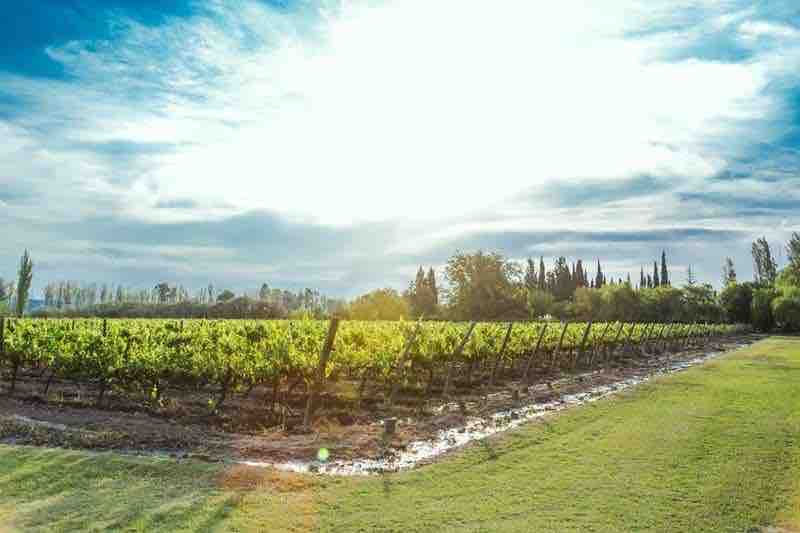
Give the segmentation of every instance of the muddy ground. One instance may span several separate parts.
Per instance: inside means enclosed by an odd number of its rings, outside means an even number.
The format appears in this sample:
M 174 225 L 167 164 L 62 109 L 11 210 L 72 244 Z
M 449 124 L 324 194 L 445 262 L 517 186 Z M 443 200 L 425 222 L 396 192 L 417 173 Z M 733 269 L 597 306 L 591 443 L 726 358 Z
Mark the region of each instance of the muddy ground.
M 329 399 L 319 412 L 311 432 L 293 429 L 286 419 L 296 420 L 302 412 L 300 398 L 281 407 L 288 415 L 280 426 L 274 424 L 275 417 L 265 417 L 267 390 L 255 389 L 247 396 L 240 394 L 230 399 L 221 413 L 208 414 L 208 391 L 172 390 L 167 392 L 168 401 L 156 408 L 145 408 L 122 397 L 108 396 L 102 408 L 97 408 L 91 388 L 68 382 L 54 382 L 45 398 L 42 393 L 45 378 L 32 371 L 22 376 L 13 397 L 0 395 L 0 441 L 12 443 L 95 449 L 111 449 L 134 453 L 168 453 L 178 457 L 192 457 L 210 461 L 233 460 L 276 463 L 314 460 L 322 447 L 329 450 L 331 459 L 376 458 L 385 454 L 387 449 L 402 449 L 410 442 L 432 439 L 440 430 L 463 426 L 468 417 L 483 417 L 527 403 L 542 403 L 627 379 L 645 377 L 672 363 L 692 360 L 705 353 L 731 349 L 757 339 L 753 336 L 726 339 L 681 352 L 627 357 L 598 370 L 575 373 L 551 372 L 539 368 L 529 388 L 513 380 L 491 389 L 485 386 L 461 387 L 450 401 L 437 397 L 426 399 L 411 391 L 402 392 L 394 409 L 385 408 L 378 393 L 360 403 L 343 399 L 346 393 Z M 397 433 L 387 442 L 384 438 L 382 420 L 388 416 L 398 417 Z M 330 386 L 338 392 L 355 384 L 337 383 Z

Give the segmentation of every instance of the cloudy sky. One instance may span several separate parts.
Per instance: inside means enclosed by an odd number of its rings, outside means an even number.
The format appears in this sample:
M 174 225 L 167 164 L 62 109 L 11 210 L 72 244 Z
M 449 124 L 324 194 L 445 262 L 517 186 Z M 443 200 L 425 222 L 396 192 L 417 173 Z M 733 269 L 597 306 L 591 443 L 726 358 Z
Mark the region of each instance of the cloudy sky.
M 765 234 L 778 257 L 791 230 L 800 230 L 800 8 L 795 0 L 566 0 L 545 3 L 522 0 L 333 0 L 320 2 L 281 0 L 33 0 L 8 3 L 0 20 L 0 256 L 0 276 L 13 277 L 20 252 L 29 247 L 36 263 L 35 289 L 56 278 L 146 286 L 163 279 L 196 288 L 209 282 L 243 291 L 264 283 L 284 287 L 314 286 L 332 295 L 347 296 L 382 286 L 404 287 L 419 264 L 441 266 L 455 250 L 495 249 L 512 258 L 564 256 L 603 261 L 608 273 L 634 276 L 666 249 L 675 281 L 681 283 L 690 263 L 700 279 L 718 284 L 724 256 L 732 256 L 741 277 L 750 278 L 749 242 Z

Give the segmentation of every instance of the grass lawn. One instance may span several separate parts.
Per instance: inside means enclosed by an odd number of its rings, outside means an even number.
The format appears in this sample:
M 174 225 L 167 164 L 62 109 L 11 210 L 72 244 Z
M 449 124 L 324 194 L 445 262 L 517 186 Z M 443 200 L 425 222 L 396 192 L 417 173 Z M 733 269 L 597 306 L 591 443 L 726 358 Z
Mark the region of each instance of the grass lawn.
M 436 464 L 408 473 L 363 479 L 315 478 L 191 462 L 0 446 L 0 531 L 128 530 L 133 531 L 397 531 L 408 532 L 489 531 L 756 531 L 765 526 L 779 526 L 789 531 L 800 531 L 800 338 L 774 337 L 699 368 L 651 382 L 630 393 L 562 413 L 553 418 L 473 446 Z

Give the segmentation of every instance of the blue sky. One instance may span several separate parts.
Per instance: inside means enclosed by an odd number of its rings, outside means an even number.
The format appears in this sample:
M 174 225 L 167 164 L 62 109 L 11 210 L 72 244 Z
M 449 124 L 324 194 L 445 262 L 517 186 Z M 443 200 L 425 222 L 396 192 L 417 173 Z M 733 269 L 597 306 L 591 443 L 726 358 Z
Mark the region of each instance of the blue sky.
M 8 3 L 0 24 L 0 224 L 9 229 L 0 240 L 0 276 L 13 277 L 19 255 L 27 246 L 37 263 L 35 289 L 56 278 L 146 286 L 163 279 L 196 288 L 209 282 L 243 291 L 261 285 L 314 287 L 344 297 L 382 286 L 404 287 L 419 264 L 441 266 L 455 250 L 491 249 L 513 258 L 565 256 L 592 264 L 598 256 L 613 276 L 636 275 L 666 249 L 677 283 L 690 263 L 701 280 L 718 283 L 723 258 L 731 255 L 742 278 L 751 277 L 749 243 L 765 234 L 780 260 L 789 233 L 800 230 L 800 132 L 800 8 L 792 1 L 653 0 L 565 1 L 553 5 L 519 0 L 490 4 L 469 0 L 272 1 L 254 0 L 40 0 Z

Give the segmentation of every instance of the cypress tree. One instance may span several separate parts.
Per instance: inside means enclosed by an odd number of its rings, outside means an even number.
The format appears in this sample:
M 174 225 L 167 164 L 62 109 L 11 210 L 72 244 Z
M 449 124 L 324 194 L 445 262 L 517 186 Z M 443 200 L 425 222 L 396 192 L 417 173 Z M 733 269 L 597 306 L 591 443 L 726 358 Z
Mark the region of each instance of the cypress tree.
M 639 288 L 642 289 L 647 287 L 647 280 L 646 280 L 644 272 L 643 267 L 641 267 L 640 278 Z
M 668 286 L 670 285 L 668 272 L 666 262 L 666 256 L 664 250 L 662 250 L 661 261 L 661 276 L 660 281 L 663 286 Z
M 647 275 L 646 284 L 647 288 L 653 288 L 653 281 L 650 275 L 650 274 Z
M 430 266 L 426 282 L 427 288 L 429 292 L 430 304 L 430 312 L 435 312 L 439 302 L 438 297 L 438 290 L 437 286 L 435 273 L 434 269 Z
M 604 284 L 604 277 L 599 259 L 597 261 L 597 270 L 595 280 L 595 288 L 601 288 Z
M 582 260 L 578 259 L 576 268 L 577 282 L 577 287 L 586 287 L 587 283 L 585 272 L 582 264 Z
M 660 286 L 659 274 L 658 270 L 658 266 L 656 261 L 654 261 L 653 266 L 653 275 L 652 279 L 653 287 L 657 287 Z
M 543 259 L 543 256 L 540 256 L 540 259 L 538 275 L 538 288 L 543 291 L 547 289 L 547 284 L 546 271 Z

